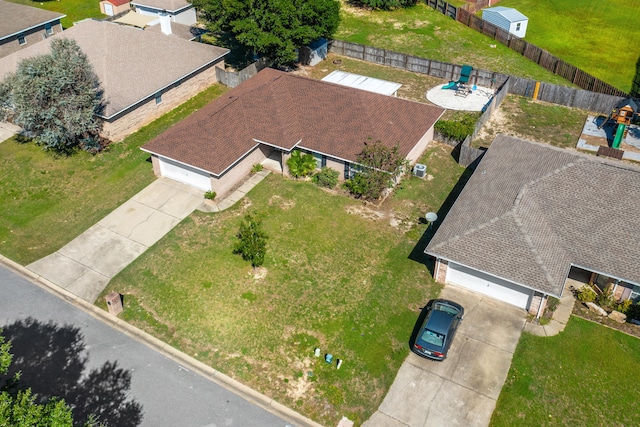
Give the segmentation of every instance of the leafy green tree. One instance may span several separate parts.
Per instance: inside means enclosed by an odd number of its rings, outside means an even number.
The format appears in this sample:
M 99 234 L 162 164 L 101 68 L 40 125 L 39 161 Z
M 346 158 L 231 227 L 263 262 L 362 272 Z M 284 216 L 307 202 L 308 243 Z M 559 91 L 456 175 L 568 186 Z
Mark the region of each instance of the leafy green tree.
M 52 399 L 45 404 L 36 404 L 36 397 L 30 389 L 14 391 L 20 376 L 8 377 L 8 371 L 12 361 L 11 346 L 2 335 L 0 329 L 0 426 L 27 427 L 73 427 L 73 420 L 71 410 L 62 399 Z
M 240 225 L 238 236 L 238 241 L 234 249 L 234 253 L 239 254 L 247 261 L 250 261 L 254 270 L 263 265 L 266 252 L 267 236 L 262 227 L 262 222 L 260 216 L 256 213 L 250 213 L 246 214 Z
M 321 37 L 330 38 L 338 28 L 340 3 L 336 0 L 193 0 L 193 3 L 208 23 L 209 29 L 217 33 L 225 33 L 251 53 L 270 58 L 279 66 L 291 64 L 297 59 L 296 49 L 305 45 Z
M 397 8 L 402 7 L 409 7 L 417 5 L 417 0 L 360 0 L 355 2 L 360 4 L 373 9 L 377 9 L 388 10 Z
M 67 153 L 79 146 L 95 147 L 102 124 L 97 116 L 104 107 L 99 81 L 86 56 L 73 39 L 59 38 L 51 41 L 51 53 L 26 59 L 20 62 L 16 72 L 7 77 L 0 88 L 0 94 L 4 100 L 0 106 L 0 115 L 12 117 L 14 123 L 20 126 L 40 144 L 46 148 L 60 152 Z
M 304 154 L 299 150 L 294 150 L 289 158 L 286 163 L 289 170 L 289 174 L 295 178 L 305 177 L 312 174 L 315 170 L 317 165 L 316 160 L 313 155 L 308 153 Z
M 365 146 L 362 151 L 358 156 L 358 163 L 362 166 L 362 170 L 356 173 L 353 178 L 345 182 L 345 187 L 355 196 L 370 200 L 376 200 L 381 197 L 385 189 L 392 187 L 396 179 L 402 174 L 406 167 L 407 161 L 400 153 L 398 144 L 391 149 L 379 141 L 373 143 L 365 142 Z

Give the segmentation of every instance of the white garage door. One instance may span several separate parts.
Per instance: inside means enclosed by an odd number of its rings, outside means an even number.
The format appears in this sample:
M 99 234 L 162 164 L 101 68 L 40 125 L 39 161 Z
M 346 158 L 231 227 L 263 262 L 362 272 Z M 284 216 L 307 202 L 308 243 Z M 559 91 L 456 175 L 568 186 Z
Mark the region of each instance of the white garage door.
M 209 174 L 189 166 L 175 162 L 165 158 L 159 158 L 160 170 L 162 176 L 191 185 L 197 188 L 207 191 L 211 190 L 211 182 Z
M 446 281 L 463 287 L 522 308 L 527 309 L 533 294 L 532 290 L 511 283 L 463 266 L 450 262 L 447 271 Z

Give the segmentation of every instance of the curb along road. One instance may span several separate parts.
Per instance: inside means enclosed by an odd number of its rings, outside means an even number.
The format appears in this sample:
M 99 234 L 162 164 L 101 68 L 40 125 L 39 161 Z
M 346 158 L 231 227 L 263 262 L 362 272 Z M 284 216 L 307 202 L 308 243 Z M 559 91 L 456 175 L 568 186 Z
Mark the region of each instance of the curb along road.
M 12 272 L 28 280 L 43 289 L 88 314 L 99 321 L 156 351 L 162 355 L 239 396 L 251 403 L 299 427 L 322 427 L 322 426 L 272 399 L 254 390 L 195 359 L 162 341 L 93 305 L 43 278 L 4 256 L 0 255 L 0 264 Z

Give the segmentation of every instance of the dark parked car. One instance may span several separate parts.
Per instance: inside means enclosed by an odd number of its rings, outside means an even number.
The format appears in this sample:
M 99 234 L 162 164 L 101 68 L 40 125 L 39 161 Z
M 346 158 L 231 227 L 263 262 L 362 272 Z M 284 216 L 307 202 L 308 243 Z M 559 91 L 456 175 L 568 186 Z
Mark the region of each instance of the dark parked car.
M 410 347 L 413 352 L 420 356 L 437 360 L 444 360 L 460 322 L 464 314 L 464 308 L 460 305 L 452 301 L 441 299 L 436 299 L 429 302 L 426 308 L 426 315 L 420 327 L 412 337 L 412 342 L 410 342 Z

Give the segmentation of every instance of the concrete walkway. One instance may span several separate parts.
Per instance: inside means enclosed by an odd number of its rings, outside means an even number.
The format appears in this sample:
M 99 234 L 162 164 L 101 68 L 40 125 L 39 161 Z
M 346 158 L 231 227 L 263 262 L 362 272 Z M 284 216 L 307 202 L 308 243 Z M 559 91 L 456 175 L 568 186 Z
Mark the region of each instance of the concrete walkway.
M 164 236 L 179 223 L 196 209 L 208 212 L 217 212 L 228 208 L 234 204 L 268 175 L 269 171 L 262 171 L 249 179 L 239 188 L 217 203 L 209 204 L 204 203 L 204 192 L 188 185 L 167 178 L 159 178 L 82 234 L 54 253 L 27 266 L 28 270 L 81 298 L 86 301 L 93 303 L 113 277 Z
M 22 130 L 19 126 L 6 122 L 4 122 L 0 121 L 0 142 L 2 142 L 10 138 L 21 131 Z

